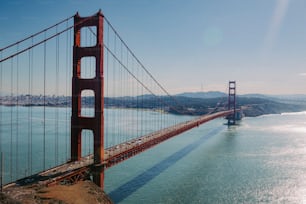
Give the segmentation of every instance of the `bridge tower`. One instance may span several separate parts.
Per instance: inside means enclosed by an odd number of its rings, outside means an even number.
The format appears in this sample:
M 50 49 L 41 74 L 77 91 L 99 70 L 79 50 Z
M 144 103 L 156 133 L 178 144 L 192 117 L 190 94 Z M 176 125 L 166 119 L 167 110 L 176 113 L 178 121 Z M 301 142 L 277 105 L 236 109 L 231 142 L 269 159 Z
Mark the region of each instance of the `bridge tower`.
M 229 85 L 228 100 L 228 110 L 234 110 L 234 113 L 229 115 L 227 118 L 228 120 L 228 125 L 235 125 L 236 123 L 236 114 L 237 116 L 236 109 L 236 81 L 229 81 Z
M 96 167 L 93 172 L 93 179 L 96 184 L 102 188 L 104 184 L 104 171 L 101 165 L 104 159 L 104 89 L 103 66 L 103 21 L 104 17 L 100 10 L 96 15 L 88 17 L 80 17 L 78 13 L 74 16 L 74 36 L 73 59 L 72 95 L 72 105 L 71 128 L 71 161 L 77 161 L 81 159 L 81 142 L 82 130 L 90 130 L 93 132 L 94 142 L 94 163 Z M 91 89 L 94 93 L 94 117 L 86 117 L 81 115 L 81 109 L 82 91 Z M 96 60 L 95 78 L 87 79 L 81 77 L 81 70 L 87 67 L 81 67 L 81 59 L 84 57 L 94 57 Z M 89 27 L 92 26 L 96 27 L 96 44 L 91 47 L 81 47 L 81 29 L 85 27 Z

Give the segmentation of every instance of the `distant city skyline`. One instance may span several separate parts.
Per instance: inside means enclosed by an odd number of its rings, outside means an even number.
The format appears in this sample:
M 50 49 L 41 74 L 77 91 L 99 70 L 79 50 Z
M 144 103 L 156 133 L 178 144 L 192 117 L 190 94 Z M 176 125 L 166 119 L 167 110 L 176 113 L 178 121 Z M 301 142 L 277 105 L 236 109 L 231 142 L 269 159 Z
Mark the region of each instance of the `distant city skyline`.
M 236 80 L 238 94 L 256 93 L 267 94 L 306 94 L 306 0 L 258 0 L 254 1 L 236 0 L 191 0 L 187 2 L 182 0 L 159 0 L 153 1 L 145 0 L 117 1 L 95 0 L 90 1 L 76 0 L 61 1 L 57 0 L 33 0 L 27 1 L 13 0 L 1 2 L 0 15 L 1 30 L 0 39 L 0 48 L 30 35 L 78 12 L 82 16 L 92 15 L 100 9 L 111 22 L 136 55 L 162 85 L 172 94 L 187 92 L 214 91 L 227 92 L 228 80 Z

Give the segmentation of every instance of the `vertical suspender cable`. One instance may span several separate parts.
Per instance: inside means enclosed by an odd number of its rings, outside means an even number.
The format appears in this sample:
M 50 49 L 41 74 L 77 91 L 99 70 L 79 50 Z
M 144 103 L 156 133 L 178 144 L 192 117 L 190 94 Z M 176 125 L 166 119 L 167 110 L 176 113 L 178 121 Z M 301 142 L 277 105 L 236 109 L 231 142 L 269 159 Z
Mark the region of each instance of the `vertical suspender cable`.
M 28 92 L 27 96 L 28 112 L 28 124 L 27 139 L 28 147 L 27 157 L 28 173 L 32 173 L 30 171 L 31 157 L 31 153 L 30 149 L 31 144 L 30 144 L 31 126 L 31 119 L 32 121 L 31 114 L 31 101 L 30 103 L 31 97 L 31 63 L 31 50 L 29 50 L 28 53 L 28 58 L 29 56 L 28 62 L 29 60 L 28 67 Z
M 139 125 L 138 136 L 141 136 L 142 126 L 141 122 L 142 118 L 141 115 L 142 117 L 142 105 L 141 107 L 142 103 L 142 87 L 139 83 L 138 88 L 139 86 L 139 92 L 138 99 L 139 97 L 138 104 L 138 121 Z M 141 75 L 140 74 L 139 64 L 138 63 L 137 72 L 138 72 L 137 76 L 140 78 Z
M 115 110 L 115 115 L 114 113 L 115 119 L 114 126 L 115 132 L 116 130 L 114 137 L 114 145 L 116 145 L 117 144 L 118 132 L 115 126 L 115 124 L 118 124 L 118 116 L 117 118 L 118 114 L 118 110 Z M 114 81 L 113 79 L 114 87 L 114 93 L 117 98 L 118 96 L 117 97 L 117 92 L 116 88 L 117 90 L 116 75 L 116 61 L 114 58 Z M 114 49 L 116 55 L 116 36 L 114 36 Z M 117 104 L 116 105 L 117 107 Z
M 10 107 L 10 181 L 14 180 L 13 179 L 13 107 Z M 13 57 L 11 60 L 11 90 L 11 104 L 15 103 L 14 102 L 13 99 L 13 68 L 14 70 L 13 61 Z
M 136 83 L 137 89 L 137 96 L 136 94 L 137 100 L 137 121 L 136 119 L 137 123 L 137 137 L 140 136 L 141 125 L 140 122 L 140 101 L 139 101 L 141 94 L 141 89 L 139 88 L 140 86 L 138 83 L 138 87 Z M 139 70 L 138 65 L 136 68 L 137 76 L 139 76 Z
M 121 143 L 124 139 L 123 133 L 122 131 L 124 124 L 122 124 L 124 120 L 122 120 L 124 111 L 123 107 L 124 95 L 123 95 L 124 93 L 122 87 L 123 89 L 123 77 L 122 79 L 123 69 L 121 64 L 120 67 L 118 74 L 119 74 L 119 82 L 120 80 L 119 89 L 120 95 L 122 98 L 121 103 L 120 101 L 120 106 L 121 106 L 119 110 L 120 110 L 119 115 L 119 121 L 118 121 L 121 126 L 119 134 L 120 135 L 118 144 L 119 143 Z M 122 42 L 121 40 L 120 49 L 120 60 L 122 63 L 123 59 L 123 51 Z
M 65 162 L 68 158 L 67 157 L 68 153 L 67 146 L 68 143 L 67 138 L 69 137 L 68 134 L 68 99 L 68 59 L 69 61 L 68 54 L 68 37 L 69 31 L 67 31 L 66 34 L 66 42 L 65 59 L 65 104 L 66 102 L 65 107 L 65 130 L 64 149 L 65 157 L 64 155 Z M 66 22 L 66 30 L 68 27 L 68 19 Z
M 16 74 L 16 129 L 15 127 L 16 131 L 16 161 L 15 159 L 16 165 L 16 179 L 19 175 L 19 55 L 17 55 Z M 17 53 L 19 50 L 19 44 L 17 44 Z
M 118 66 L 116 76 L 119 83 L 117 85 L 117 93 L 119 98 L 119 102 L 118 104 L 119 108 L 117 114 L 117 123 L 119 126 L 118 130 L 118 134 L 116 144 L 119 144 L 120 143 L 121 131 L 121 125 L 123 124 L 120 124 L 120 120 L 121 108 L 120 110 L 121 101 L 120 97 L 121 95 L 121 91 L 120 89 L 122 81 L 121 83 L 120 78 L 120 74 L 121 64 L 117 62 L 118 64 Z M 118 50 L 117 54 L 119 57 L 120 51 L 120 45 L 118 42 Z
M 124 100 L 123 96 L 124 98 L 123 81 L 123 67 L 121 64 L 119 71 L 119 76 L 120 84 L 119 88 L 120 94 L 122 98 L 120 105 L 121 108 L 120 109 L 119 121 L 121 125 L 120 132 L 120 138 L 119 143 L 121 143 L 124 139 L 124 132 L 123 134 L 124 122 L 123 118 L 124 116 L 124 111 L 125 113 L 123 106 Z M 120 55 L 121 61 L 123 64 L 123 50 L 122 43 L 121 41 L 120 48 Z
M 106 97 L 107 95 L 109 99 L 109 69 L 109 54 L 106 50 L 104 47 L 104 52 L 107 56 L 106 57 L 106 66 L 104 66 L 104 70 L 106 73 L 106 83 L 103 84 L 106 84 L 106 89 L 103 90 L 106 90 Z M 105 133 L 104 132 L 105 143 L 105 147 L 109 147 L 109 135 L 110 137 L 109 130 L 109 125 L 107 125 L 106 126 L 105 121 L 108 121 L 110 119 L 109 115 L 109 111 L 106 111 L 104 112 L 108 114 L 105 114 L 106 117 L 104 121 Z M 109 46 L 109 26 L 107 23 L 107 43 L 106 41 L 108 48 Z
M 159 116 L 163 115 L 162 114 L 159 104 L 159 100 L 157 99 L 161 99 L 161 96 L 159 96 L 159 93 L 157 89 L 155 89 L 155 85 L 153 81 L 151 81 L 152 83 L 152 89 L 156 91 L 156 93 L 157 97 L 155 97 L 155 101 L 154 102 L 157 113 L 156 117 L 154 118 L 155 122 L 154 124 L 155 124 L 154 130 L 158 130 L 159 124 Z
M 130 124 L 129 116 L 130 112 L 129 110 L 130 104 L 129 106 L 130 94 L 130 82 L 128 80 L 128 74 L 125 69 L 124 72 L 124 82 L 125 84 L 123 86 L 125 90 L 126 94 L 124 95 L 128 96 L 126 100 L 127 105 L 125 111 L 125 117 L 124 117 L 126 122 L 125 123 L 125 130 L 127 130 L 125 134 L 125 138 L 124 142 L 126 142 L 130 133 L 129 128 Z M 129 67 L 128 59 L 128 55 L 126 55 L 126 67 Z M 127 52 L 126 54 L 128 54 Z
M 131 91 L 131 101 L 132 99 L 131 103 L 133 104 L 135 103 L 135 97 L 134 99 L 135 95 L 134 92 L 135 92 L 134 81 L 132 77 L 131 79 L 131 88 L 132 86 Z M 135 126 L 134 128 L 135 124 L 134 122 L 135 120 L 135 115 L 133 110 L 131 114 L 133 122 L 132 125 L 133 129 L 132 134 L 136 134 L 136 132 L 134 130 Z M 134 74 L 134 60 L 132 57 L 131 64 L 131 69 Z M 134 104 L 133 106 L 134 109 Z
M 31 176 L 32 172 L 33 158 L 32 150 L 33 142 L 32 144 L 33 128 L 33 110 L 32 105 L 30 107 L 30 172 L 29 172 Z M 33 79 L 34 61 L 34 51 L 32 51 L 31 54 L 30 78 L 30 104 L 33 104 L 32 103 L 33 87 Z M 31 41 L 31 42 L 33 46 L 34 41 L 33 37 Z
M 57 36 L 56 39 L 56 91 L 55 95 L 56 99 L 55 116 L 55 165 L 58 165 L 58 142 L 59 126 L 58 122 L 59 118 L 59 111 L 57 105 L 58 107 L 59 101 L 59 36 Z M 56 33 L 58 33 L 58 28 L 56 25 Z
M 159 114 L 156 118 L 156 130 L 160 129 L 160 130 L 162 129 L 161 124 L 163 123 L 161 123 L 163 115 L 162 108 L 162 104 L 160 100 L 159 101 L 157 97 L 156 100 L 156 104 L 158 108 L 159 112 Z M 157 87 L 156 86 L 156 90 L 157 94 L 160 94 Z M 158 97 L 162 100 L 163 100 L 162 97 L 162 95 L 161 95 Z
M 143 130 L 144 126 L 143 122 L 144 120 L 143 116 L 144 114 L 144 89 L 142 85 L 141 87 L 141 135 L 143 135 L 144 129 Z M 144 77 L 143 70 L 141 70 L 141 80 L 143 84 L 144 82 Z
M 128 130 L 129 122 L 128 120 L 129 116 L 128 118 L 129 112 L 130 112 L 128 108 L 129 108 L 129 97 L 130 96 L 129 91 L 130 90 L 129 87 L 129 83 L 127 79 L 127 73 L 124 69 L 124 75 L 123 79 L 125 84 L 123 86 L 125 91 L 125 95 L 128 96 L 126 99 L 126 102 L 128 105 L 125 109 L 125 115 L 124 117 L 126 122 L 125 123 L 125 130 L 127 130 L 125 134 L 124 142 L 126 142 L 128 139 L 129 132 Z M 125 58 L 126 56 L 126 67 L 130 68 L 129 67 L 128 61 L 127 57 L 128 57 L 126 54 Z
M 162 101 L 160 104 L 163 114 L 162 113 L 162 118 L 160 122 L 160 126 L 162 130 L 165 126 L 166 128 L 165 124 L 166 126 L 165 122 L 166 124 L 166 119 L 165 119 L 167 114 L 166 111 L 166 105 L 165 104 L 167 103 L 162 103 Z M 164 96 L 165 99 L 163 100 L 167 100 L 166 99 Z
M 126 84 L 126 86 L 124 86 L 126 90 L 127 93 L 125 94 L 129 97 L 130 97 L 130 86 L 129 88 L 130 82 L 128 80 L 128 74 L 127 72 L 123 72 L 125 73 L 125 78 L 124 80 Z M 127 108 L 126 113 L 125 120 L 127 121 L 126 124 L 126 129 L 128 130 L 129 128 L 129 121 L 128 121 L 130 110 L 129 112 Z M 128 52 L 125 54 L 127 54 L 126 59 L 126 66 L 129 67 L 128 56 Z M 128 133 L 125 137 L 125 141 L 127 141 L 128 140 L 127 135 L 128 137 L 129 131 L 128 131 L 127 131 Z M 127 102 L 129 103 L 129 98 L 127 98 L 128 101 Z
M 117 105 L 117 107 L 119 107 L 120 101 L 120 94 L 119 89 L 120 85 L 119 78 L 119 72 L 118 70 L 120 69 L 120 65 L 116 60 L 115 75 L 116 80 L 115 83 L 116 97 L 118 98 Z M 120 135 L 120 126 L 119 122 L 120 124 L 119 118 L 120 110 L 121 109 L 117 108 L 116 113 L 116 124 L 118 124 L 117 129 L 117 134 L 115 140 L 115 144 L 118 144 L 118 142 Z M 116 52 L 118 51 L 116 50 L 115 50 Z M 116 48 L 117 50 L 117 47 Z
M 156 130 L 162 129 L 160 125 L 162 120 L 163 114 L 162 109 L 161 105 L 162 106 L 160 99 L 161 100 L 163 100 L 162 95 L 159 95 L 160 94 L 157 87 L 156 88 L 156 92 L 158 96 L 160 97 L 156 98 L 156 105 L 158 108 L 159 114 L 156 118 Z M 158 100 L 159 98 L 160 100 Z
M 43 170 L 47 169 L 46 168 L 46 42 L 44 42 L 43 50 L 44 48 L 43 55 L 44 53 L 43 60 L 44 77 L 43 84 L 44 82 L 43 89 L 44 94 L 43 99 Z M 44 34 L 46 40 L 46 31 Z
M 116 132 L 114 131 L 116 131 L 115 127 L 116 121 L 115 122 L 116 116 L 116 110 L 115 110 L 113 111 L 112 112 L 112 130 L 111 141 L 111 145 L 112 147 L 115 143 L 114 142 L 116 136 Z M 114 57 L 113 56 L 113 61 L 112 72 L 113 70 L 112 77 L 112 89 L 113 97 L 117 96 L 115 94 L 115 66 L 115 64 L 116 62 Z M 114 38 L 114 49 L 115 47 L 115 42 L 116 42 Z M 115 105 L 114 103 L 113 106 Z

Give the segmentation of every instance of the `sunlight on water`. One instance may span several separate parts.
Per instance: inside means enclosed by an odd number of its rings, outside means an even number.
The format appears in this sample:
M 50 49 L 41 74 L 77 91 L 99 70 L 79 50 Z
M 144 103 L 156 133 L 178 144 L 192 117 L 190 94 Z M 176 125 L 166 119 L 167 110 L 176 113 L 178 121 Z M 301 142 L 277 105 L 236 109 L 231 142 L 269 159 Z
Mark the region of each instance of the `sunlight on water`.
M 280 114 L 285 116 L 288 115 L 297 115 L 295 116 L 302 115 L 306 115 L 306 111 L 301 111 L 303 112 L 295 112 L 289 113 L 291 112 L 287 113 L 284 113 Z
M 269 127 L 270 131 L 276 132 L 280 132 L 295 133 L 306 133 L 306 127 L 301 127 L 300 125 L 286 124 L 288 125 L 275 126 Z M 267 131 L 267 129 L 264 130 Z
M 305 130 L 306 112 L 300 113 L 262 116 L 254 118 L 245 118 L 239 126 L 228 128 L 222 125 L 224 121 L 220 119 L 210 122 L 183 134 L 111 169 L 106 172 L 106 191 L 119 203 L 305 203 L 306 199 L 306 143 Z M 193 144 L 198 144 L 179 157 L 175 156 Z M 163 166 L 167 160 L 167 167 Z

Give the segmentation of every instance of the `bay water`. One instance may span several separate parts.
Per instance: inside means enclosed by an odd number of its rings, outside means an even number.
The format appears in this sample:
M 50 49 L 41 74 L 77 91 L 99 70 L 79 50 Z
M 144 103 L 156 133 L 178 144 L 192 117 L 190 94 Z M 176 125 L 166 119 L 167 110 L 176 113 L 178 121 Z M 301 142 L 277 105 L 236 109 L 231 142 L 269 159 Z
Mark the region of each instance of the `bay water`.
M 238 126 L 226 127 L 223 119 L 217 119 L 192 130 L 182 134 L 106 171 L 105 190 L 116 203 L 306 203 L 306 112 L 275 115 L 269 115 L 252 118 L 244 118 Z
M 257 203 L 306 203 L 306 112 L 267 115 L 253 118 L 244 118 L 239 125 L 228 127 L 224 119 L 216 119 L 173 138 L 107 170 L 105 174 L 105 191 L 115 203 Z M 30 114 L 28 107 L 5 107 L 1 106 L 1 149 L 5 154 L 5 182 L 9 182 L 21 176 L 41 171 L 44 164 L 47 168 L 64 162 L 69 159 L 70 115 L 69 109 L 50 107 L 33 107 Z M 158 113 L 151 111 L 144 111 L 140 119 L 149 124 L 161 118 Z M 91 153 L 92 140 L 86 138 L 84 142 L 83 154 Z M 169 120 L 184 121 L 192 118 L 185 116 L 168 115 Z M 139 110 L 129 110 L 131 113 L 119 117 L 129 117 L 129 122 L 133 116 L 139 114 Z M 106 122 L 106 129 L 111 132 L 116 130 L 115 124 L 111 122 Z M 106 116 L 110 117 L 117 114 L 117 109 L 108 109 Z M 44 151 L 42 135 L 44 131 L 46 147 Z M 129 135 L 138 129 L 130 128 Z M 110 140 L 105 143 L 111 146 L 114 141 Z M 153 127 L 149 125 L 142 125 L 144 129 Z M 42 157 L 43 154 L 47 155 L 45 161 Z M 156 129 L 161 126 L 157 122 Z M 55 135 L 59 140 L 54 140 Z M 54 133 L 54 128 L 58 130 Z M 30 135 L 27 131 L 32 131 Z M 120 134 L 124 133 L 123 129 Z

